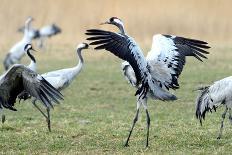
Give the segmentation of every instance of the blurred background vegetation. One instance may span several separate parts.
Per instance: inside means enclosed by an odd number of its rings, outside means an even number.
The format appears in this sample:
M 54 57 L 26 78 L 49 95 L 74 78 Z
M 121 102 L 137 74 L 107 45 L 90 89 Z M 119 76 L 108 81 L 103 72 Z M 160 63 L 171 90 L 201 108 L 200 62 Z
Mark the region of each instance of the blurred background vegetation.
M 36 18 L 32 25 L 36 28 L 49 24 L 53 22 L 59 25 L 63 29 L 62 34 L 52 38 L 49 44 L 54 43 L 51 45 L 75 45 L 85 39 L 84 33 L 87 28 L 97 28 L 112 29 L 112 26 L 101 26 L 98 24 L 112 16 L 116 16 L 120 18 L 124 21 L 127 32 L 136 39 L 139 44 L 146 47 L 150 47 L 152 36 L 157 33 L 170 34 L 190 37 L 208 41 L 211 46 L 229 46 L 232 40 L 232 30 L 231 9 L 232 1 L 228 0 L 160 0 L 105 0 L 33 0 L 1 0 L 0 9 L 0 46 L 8 49 L 17 41 L 21 39 L 22 34 L 16 32 L 17 28 L 22 25 L 27 17 L 30 16 Z

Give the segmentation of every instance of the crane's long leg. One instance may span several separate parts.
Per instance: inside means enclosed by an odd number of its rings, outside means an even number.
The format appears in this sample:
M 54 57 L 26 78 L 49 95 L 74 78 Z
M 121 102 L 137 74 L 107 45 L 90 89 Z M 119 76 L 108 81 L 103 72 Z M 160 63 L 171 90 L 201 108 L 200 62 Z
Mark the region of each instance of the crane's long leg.
M 32 102 L 33 104 L 41 113 L 46 119 L 49 132 L 51 132 L 51 128 L 50 117 L 50 108 L 45 109 L 47 110 L 47 115 L 37 106 L 36 101 L 37 100 L 33 100 Z
M 6 118 L 3 112 L 3 109 L 0 108 L 0 111 L 2 119 L 2 123 L 3 125 L 6 119 L 4 118 Z
M 38 109 L 45 118 L 48 119 L 48 117 L 39 107 L 36 103 L 36 100 L 33 100 L 32 102 L 34 106 Z
M 150 121 L 150 117 L 148 111 L 148 109 L 146 109 L 147 123 L 147 134 L 146 147 L 148 147 L 149 139 L 149 135 Z
M 47 119 L 47 123 L 49 132 L 51 132 L 51 127 L 50 114 L 50 108 L 47 108 L 47 117 L 48 115 Z
M 5 115 L 3 113 L 2 116 L 2 123 L 3 125 L 6 119 Z
M 227 106 L 224 112 L 223 111 L 222 118 L 221 125 L 217 139 L 220 139 L 221 138 L 224 125 L 224 121 L 226 116 L 226 114 L 228 110 Z
M 146 145 L 147 148 L 149 144 L 149 134 L 150 122 L 150 118 L 147 105 L 147 98 L 143 98 L 145 99 L 141 99 L 143 100 L 141 101 L 143 105 L 146 112 L 146 116 L 147 130 Z
M 229 112 L 229 119 L 231 123 L 232 126 L 232 109 L 230 107 Z
M 136 113 L 133 121 L 132 126 L 129 133 L 128 137 L 124 146 L 126 147 L 130 146 L 128 145 L 130 137 L 132 133 L 134 127 L 138 119 L 139 111 L 139 110 L 141 103 L 138 98 L 137 100 L 137 104 Z

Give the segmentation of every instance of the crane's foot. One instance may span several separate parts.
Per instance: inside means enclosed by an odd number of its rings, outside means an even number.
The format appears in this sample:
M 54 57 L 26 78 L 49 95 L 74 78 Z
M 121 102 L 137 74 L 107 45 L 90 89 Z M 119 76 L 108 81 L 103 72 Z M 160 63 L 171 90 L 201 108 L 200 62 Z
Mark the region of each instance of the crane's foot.
M 149 146 L 147 142 L 146 147 L 147 149 Z
M 129 144 L 127 143 L 125 143 L 124 147 L 129 147 Z

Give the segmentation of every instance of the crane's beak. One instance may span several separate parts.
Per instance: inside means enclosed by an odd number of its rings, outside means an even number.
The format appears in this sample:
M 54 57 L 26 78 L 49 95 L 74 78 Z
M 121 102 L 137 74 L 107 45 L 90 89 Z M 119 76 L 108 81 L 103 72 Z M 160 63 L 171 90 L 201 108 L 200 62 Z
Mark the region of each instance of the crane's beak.
M 100 23 L 100 25 L 109 24 L 111 23 L 108 21 Z
M 32 48 L 31 50 L 37 52 L 38 52 L 38 51 Z

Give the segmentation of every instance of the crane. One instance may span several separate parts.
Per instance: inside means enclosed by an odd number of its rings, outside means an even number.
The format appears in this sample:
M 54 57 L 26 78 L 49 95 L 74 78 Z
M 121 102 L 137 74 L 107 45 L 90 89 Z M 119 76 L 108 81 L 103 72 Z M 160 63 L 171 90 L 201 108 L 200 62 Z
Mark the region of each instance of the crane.
M 61 33 L 61 28 L 57 26 L 57 25 L 53 23 L 53 24 L 48 25 L 41 27 L 43 28 L 37 29 L 31 27 L 29 30 L 29 36 L 30 34 L 31 38 L 36 39 L 38 40 L 38 44 L 39 48 L 43 48 L 44 46 L 44 40 L 47 38 L 51 37 L 60 33 Z M 18 28 L 19 33 L 20 32 L 24 32 L 25 26 Z
M 212 85 L 199 88 L 200 93 L 199 94 L 196 100 L 196 116 L 200 121 L 201 126 L 202 124 L 202 119 L 206 119 L 205 118 L 206 113 L 213 110 L 216 112 L 216 109 L 221 105 L 225 106 L 225 110 L 222 115 L 222 119 L 219 132 L 217 138 L 217 139 L 221 139 L 224 126 L 224 121 L 227 113 L 229 110 L 229 119 L 232 125 L 232 95 L 231 97 L 232 89 L 232 76 L 230 76 L 215 82 Z
M 75 67 L 57 70 L 45 73 L 41 75 L 44 79 L 48 81 L 53 87 L 60 91 L 68 87 L 71 83 L 77 76 L 81 71 L 83 67 L 84 61 L 83 57 L 82 57 L 81 53 L 83 49 L 87 49 L 89 48 L 88 44 L 84 43 L 80 43 L 77 47 L 77 53 L 79 61 L 77 65 Z M 46 108 L 47 114 L 47 115 L 41 110 L 39 106 L 37 106 L 36 101 L 37 100 L 36 98 L 32 100 L 33 105 L 37 108 L 46 119 L 49 132 L 50 130 L 51 132 L 50 113 L 50 107 Z M 21 95 L 20 99 L 26 99 L 29 97 L 27 93 L 25 91 L 25 93 Z
M 61 28 L 56 25 L 53 23 L 53 24 L 45 26 L 39 29 L 39 41 L 38 46 L 41 48 L 45 47 L 44 46 L 44 41 L 45 39 L 58 34 L 61 33 Z
M 31 35 L 30 37 L 29 32 L 31 24 L 31 23 L 33 20 L 32 16 L 31 18 L 30 16 L 25 22 L 25 26 L 24 35 L 22 39 L 22 40 L 17 43 L 11 48 L 9 52 L 6 56 L 3 63 L 4 65 L 5 70 L 8 70 L 10 66 L 14 64 L 19 62 L 23 56 L 25 52 L 24 53 L 24 48 L 26 44 L 30 44 L 32 40 Z
M 210 53 L 203 49 L 211 48 L 207 44 L 207 42 L 202 41 L 194 39 L 190 39 L 182 37 L 170 35 L 166 35 L 158 34 L 153 36 L 153 40 L 151 49 L 145 58 L 142 51 L 133 38 L 126 34 L 122 20 L 116 17 L 112 17 L 105 22 L 100 24 L 111 24 L 117 26 L 121 32 L 117 33 L 96 29 L 90 29 L 86 31 L 86 35 L 90 36 L 86 39 L 91 41 L 90 45 L 96 45 L 95 49 L 97 50 L 104 49 L 112 53 L 121 59 L 126 61 L 122 63 L 122 67 L 124 75 L 132 86 L 136 87 L 137 90 L 135 94 L 137 97 L 137 102 L 136 113 L 132 123 L 132 126 L 125 144 L 125 146 L 128 146 L 129 140 L 136 122 L 137 122 L 140 107 L 142 104 L 146 112 L 147 122 L 147 126 L 146 147 L 148 147 L 149 135 L 150 121 L 150 117 L 148 112 L 147 101 L 148 97 L 154 99 L 165 101 L 170 101 L 175 100 L 178 98 L 167 90 L 171 89 L 179 89 L 178 78 L 182 71 L 185 64 L 185 56 L 193 56 L 202 62 L 202 58 L 208 58 L 204 55 Z
M 26 92 L 31 96 L 32 96 L 43 103 L 44 106 L 48 108 L 53 107 L 52 102 L 59 103 L 59 100 L 63 100 L 63 95 L 47 81 L 40 75 L 33 71 L 29 68 L 26 66 L 19 64 L 15 64 L 2 75 L 0 79 L 0 108 L 1 112 L 3 108 L 8 109 L 13 111 L 17 111 L 14 107 L 15 101 L 16 103 L 16 99 L 22 92 Z M 27 45 L 26 44 L 25 49 L 25 50 L 27 54 L 32 60 L 36 58 L 30 53 L 30 50 L 33 50 L 31 46 Z M 2 122 L 4 118 L 5 117 L 2 117 Z

